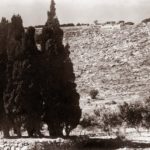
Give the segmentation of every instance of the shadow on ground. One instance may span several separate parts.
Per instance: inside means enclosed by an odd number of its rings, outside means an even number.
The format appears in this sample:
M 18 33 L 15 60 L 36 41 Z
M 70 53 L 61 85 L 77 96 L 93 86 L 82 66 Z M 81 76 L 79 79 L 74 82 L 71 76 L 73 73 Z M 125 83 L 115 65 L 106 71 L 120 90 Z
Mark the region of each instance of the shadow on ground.
M 86 142 L 80 143 L 77 144 L 77 148 L 81 150 L 91 150 L 106 149 L 110 149 L 110 150 L 122 148 L 137 149 L 140 148 L 138 149 L 150 148 L 150 143 L 139 143 L 126 140 L 122 140 L 118 138 L 114 139 L 97 139 L 91 138 L 93 139 L 88 139 Z
M 112 150 L 126 148 L 131 150 L 132 149 L 145 149 L 150 148 L 150 143 L 141 143 L 125 140 L 119 139 L 121 138 L 111 139 L 92 138 L 84 137 L 79 137 L 61 138 L 53 139 L 49 137 L 39 138 L 38 139 L 34 138 L 30 139 L 26 138 L 16 139 L 13 136 L 13 140 L 17 142 L 17 139 L 20 144 L 21 141 L 23 146 L 24 144 L 22 143 L 28 143 L 27 145 L 29 146 L 28 149 L 29 150 L 51 150 L 90 150 Z M 5 144 L 9 145 L 9 142 L 14 143 L 11 141 L 11 137 L 10 139 L 5 139 Z M 33 148 L 29 148 L 33 145 L 35 147 Z M 32 144 L 29 142 L 33 142 L 35 144 Z

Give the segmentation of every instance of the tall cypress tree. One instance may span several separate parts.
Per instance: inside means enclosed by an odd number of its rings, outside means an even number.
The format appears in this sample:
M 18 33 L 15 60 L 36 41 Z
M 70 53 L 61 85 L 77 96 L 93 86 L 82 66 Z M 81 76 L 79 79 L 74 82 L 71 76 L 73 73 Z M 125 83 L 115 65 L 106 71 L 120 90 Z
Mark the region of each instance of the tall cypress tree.
M 43 81 L 43 94 L 45 106 L 44 109 L 45 114 L 44 119 L 47 124 L 48 124 L 49 130 L 51 136 L 62 136 L 63 134 L 62 132 L 65 127 L 66 130 L 66 134 L 69 135 L 70 131 L 74 128 L 76 127 L 79 122 L 81 115 L 81 110 L 79 106 L 79 95 L 76 90 L 75 77 L 73 70 L 73 65 L 69 57 L 69 49 L 65 48 L 62 42 L 63 38 L 63 32 L 60 28 L 59 22 L 56 16 L 55 8 L 55 4 L 54 0 L 52 0 L 50 13 L 49 11 L 48 15 L 48 19 L 46 24 L 42 32 L 42 49 L 44 57 L 45 63 L 44 61 L 45 73 L 46 76 L 44 77 L 45 81 Z
M 9 123 L 14 129 L 19 137 L 21 136 L 21 132 L 20 130 L 22 125 L 24 124 L 24 126 L 27 130 L 29 136 L 32 136 L 36 135 L 41 136 L 40 129 L 41 118 L 42 112 L 42 108 L 43 104 L 40 92 L 40 78 L 38 72 L 39 55 L 34 38 L 35 30 L 33 27 L 29 27 L 26 33 L 25 34 L 24 30 L 21 17 L 19 15 L 17 16 L 13 16 L 11 20 L 11 23 L 9 29 L 8 42 L 9 40 L 7 54 L 8 55 L 7 72 L 7 85 L 4 96 L 5 108 L 5 112 L 6 112 Z
M 51 28 L 55 27 L 59 27 L 59 22 L 56 15 L 56 11 L 55 4 L 54 0 L 51 0 L 50 11 L 48 11 L 48 19 L 46 23 L 48 26 L 51 26 Z M 56 26 L 54 26 L 54 25 L 55 25 Z
M 22 39 L 24 32 L 24 28 L 23 28 L 21 16 L 17 15 L 14 15 L 11 19 L 11 21 L 8 32 L 8 36 L 7 53 L 7 60 L 8 58 L 7 64 L 7 68 L 6 72 L 7 76 L 7 84 L 4 95 L 4 104 L 5 110 L 7 117 L 7 121 L 9 125 L 13 126 L 19 136 L 21 136 L 20 130 L 21 124 L 20 108 L 20 96 L 21 94 L 19 90 L 21 86 L 22 83 L 20 77 L 21 73 L 20 71 L 22 66 L 21 65 L 20 60 L 22 59 L 21 57 L 22 51 L 21 53 L 22 47 Z M 9 129 L 7 129 L 8 131 L 9 133 Z
M 5 89 L 6 83 L 6 72 L 7 56 L 7 42 L 8 28 L 9 24 L 7 20 L 5 19 L 7 18 L 2 18 L 1 22 L 0 23 L 0 73 L 1 71 L 0 78 L 0 125 L 3 131 L 4 131 L 4 135 L 7 136 L 8 136 L 8 134 L 6 126 L 7 126 L 6 121 L 4 107 L 3 94 Z
M 34 37 L 35 33 L 35 29 L 33 27 L 29 27 L 25 35 L 23 42 L 23 55 L 24 57 L 22 63 L 23 63 L 22 72 L 22 100 L 23 98 L 22 104 L 21 106 L 25 116 L 25 126 L 28 132 L 28 135 L 31 136 L 41 136 L 40 130 L 41 116 L 43 112 L 42 110 L 43 106 L 43 103 L 41 95 L 40 78 L 40 73 L 39 75 L 40 69 L 39 71 L 40 59 L 40 54 L 37 49 Z

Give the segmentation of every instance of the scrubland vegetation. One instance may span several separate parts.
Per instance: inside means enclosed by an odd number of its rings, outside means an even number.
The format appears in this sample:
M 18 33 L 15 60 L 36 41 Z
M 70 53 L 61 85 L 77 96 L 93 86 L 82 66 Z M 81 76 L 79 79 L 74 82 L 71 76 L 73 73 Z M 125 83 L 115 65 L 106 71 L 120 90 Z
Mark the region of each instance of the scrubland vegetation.
M 125 102 L 122 104 L 113 107 L 115 107 L 115 108 L 108 106 L 110 107 L 106 107 L 105 105 L 98 106 L 94 109 L 92 114 L 89 114 L 85 113 L 81 122 L 80 123 L 83 128 L 87 128 L 91 126 L 95 126 L 99 128 L 104 132 L 109 133 L 109 135 L 113 134 L 113 131 L 116 131 L 116 134 L 118 134 L 119 130 L 117 131 L 113 129 L 119 129 L 122 127 L 124 128 L 124 132 L 127 128 L 135 128 L 139 133 L 139 129 L 141 128 L 146 129 L 147 132 L 149 132 L 150 124 L 150 99 L 146 99 L 145 101 L 129 102 Z M 126 136 L 126 133 L 124 133 L 124 136 Z

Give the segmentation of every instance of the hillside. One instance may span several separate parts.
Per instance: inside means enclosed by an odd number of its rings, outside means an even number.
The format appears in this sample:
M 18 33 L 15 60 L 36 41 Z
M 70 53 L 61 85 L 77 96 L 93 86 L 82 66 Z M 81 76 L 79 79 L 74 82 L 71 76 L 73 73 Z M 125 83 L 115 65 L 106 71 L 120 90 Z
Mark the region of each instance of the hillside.
M 74 68 L 76 76 L 76 82 L 78 86 L 77 88 L 81 96 L 81 101 L 88 99 L 90 89 L 99 89 L 99 95 L 97 99 L 104 101 L 115 101 L 119 102 L 126 101 L 141 100 L 150 95 L 149 91 L 150 87 L 150 77 L 149 79 L 150 71 L 150 26 L 138 25 L 138 26 L 130 27 L 122 29 L 106 30 L 108 29 L 100 29 L 100 27 L 81 27 L 63 28 L 64 32 L 64 43 L 69 43 L 70 47 L 71 54 L 70 56 L 74 64 Z

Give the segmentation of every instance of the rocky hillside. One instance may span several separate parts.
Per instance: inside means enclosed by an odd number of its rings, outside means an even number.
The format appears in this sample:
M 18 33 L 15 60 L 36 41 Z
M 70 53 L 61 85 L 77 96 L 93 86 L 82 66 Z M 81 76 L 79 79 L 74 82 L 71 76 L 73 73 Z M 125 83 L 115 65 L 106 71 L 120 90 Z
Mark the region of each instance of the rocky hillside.
M 98 99 L 106 101 L 116 101 L 141 100 L 146 97 L 150 96 L 150 37 L 150 26 L 139 25 L 138 26 L 123 28 L 125 29 L 113 29 L 115 30 L 102 29 L 99 27 L 95 27 L 91 26 L 87 27 L 81 27 L 63 28 L 65 34 L 64 37 L 64 43 L 68 42 L 70 46 L 71 56 L 70 56 L 74 64 L 74 68 L 76 75 L 76 82 L 78 86 L 77 88 L 81 96 L 81 100 L 87 98 L 90 90 L 93 89 L 98 89 L 99 91 Z

